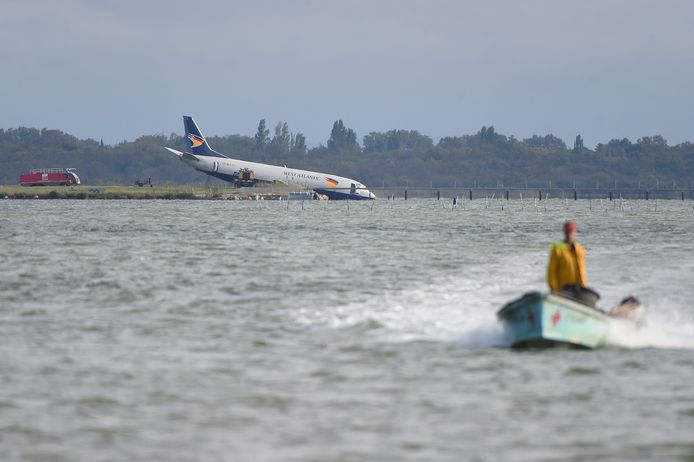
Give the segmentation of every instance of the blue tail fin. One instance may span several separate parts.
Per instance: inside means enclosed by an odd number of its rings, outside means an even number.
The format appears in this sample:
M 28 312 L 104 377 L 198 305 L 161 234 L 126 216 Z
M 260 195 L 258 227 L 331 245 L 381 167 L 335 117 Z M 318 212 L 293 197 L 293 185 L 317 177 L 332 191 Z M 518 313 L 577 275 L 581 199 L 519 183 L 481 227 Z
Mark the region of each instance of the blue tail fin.
M 183 115 L 185 135 L 188 145 L 192 153 L 200 156 L 227 157 L 211 149 L 192 117 Z

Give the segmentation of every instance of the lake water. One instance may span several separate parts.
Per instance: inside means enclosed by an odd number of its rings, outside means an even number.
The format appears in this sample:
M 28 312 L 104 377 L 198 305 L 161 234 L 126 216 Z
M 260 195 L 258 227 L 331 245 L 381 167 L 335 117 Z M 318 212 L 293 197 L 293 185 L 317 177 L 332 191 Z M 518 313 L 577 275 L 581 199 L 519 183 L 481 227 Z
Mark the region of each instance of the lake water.
M 367 461 L 694 460 L 694 204 L 690 201 L 472 201 L 453 211 L 449 200 L 376 201 L 371 203 L 156 201 L 0 201 L 0 461 Z M 588 282 L 602 293 L 605 308 L 629 293 L 638 296 L 649 308 L 643 329 L 611 331 L 609 347 L 598 351 L 512 351 L 505 347 L 494 313 L 503 303 L 527 291 L 543 288 L 549 243 L 560 238 L 561 222 L 568 218 L 578 219 L 580 240 L 588 251 Z

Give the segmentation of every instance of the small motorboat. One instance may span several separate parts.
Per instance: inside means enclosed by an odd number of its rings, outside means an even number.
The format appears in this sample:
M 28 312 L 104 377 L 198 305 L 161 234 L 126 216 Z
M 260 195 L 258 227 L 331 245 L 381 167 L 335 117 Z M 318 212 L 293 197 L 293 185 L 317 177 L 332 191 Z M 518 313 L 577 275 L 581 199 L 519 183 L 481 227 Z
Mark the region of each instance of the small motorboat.
M 593 349 L 605 344 L 610 321 L 617 319 L 638 323 L 643 313 L 643 306 L 633 297 L 627 297 L 618 306 L 607 312 L 594 307 L 599 295 L 590 289 L 581 288 L 580 292 L 554 292 L 545 294 L 538 292 L 527 293 L 520 298 L 505 305 L 497 314 L 503 325 L 505 335 L 511 347 L 520 348 L 540 348 L 558 346 L 566 346 Z

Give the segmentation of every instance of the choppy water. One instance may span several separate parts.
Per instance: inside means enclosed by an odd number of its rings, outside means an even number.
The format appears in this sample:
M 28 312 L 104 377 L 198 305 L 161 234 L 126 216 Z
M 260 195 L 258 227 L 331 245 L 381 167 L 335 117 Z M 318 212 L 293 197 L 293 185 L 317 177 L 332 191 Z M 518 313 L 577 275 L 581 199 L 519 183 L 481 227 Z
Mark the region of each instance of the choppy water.
M 448 201 L 415 200 L 406 202 L 336 203 L 217 202 L 115 201 L 0 201 L 0 460 L 95 461 L 219 461 L 596 460 L 694 460 L 694 208 L 692 202 L 523 202 L 477 201 L 452 211 Z M 504 347 L 494 312 L 506 301 L 530 289 L 542 289 L 548 248 L 565 218 L 577 218 L 588 254 L 589 282 L 603 293 L 605 307 L 627 294 L 637 295 L 649 306 L 647 325 L 640 331 L 615 330 L 610 337 L 612 347 L 598 351 L 510 351 Z

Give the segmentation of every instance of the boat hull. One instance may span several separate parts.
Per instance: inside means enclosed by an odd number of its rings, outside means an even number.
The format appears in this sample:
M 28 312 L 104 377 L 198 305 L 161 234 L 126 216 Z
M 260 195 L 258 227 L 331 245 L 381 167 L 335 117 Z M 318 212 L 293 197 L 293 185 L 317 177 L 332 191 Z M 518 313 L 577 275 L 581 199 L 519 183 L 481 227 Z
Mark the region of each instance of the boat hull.
M 596 309 L 557 295 L 532 292 L 507 304 L 498 312 L 498 316 L 502 323 L 507 340 L 512 348 L 564 346 L 593 349 L 603 345 L 606 338 L 610 319 L 608 315 Z

